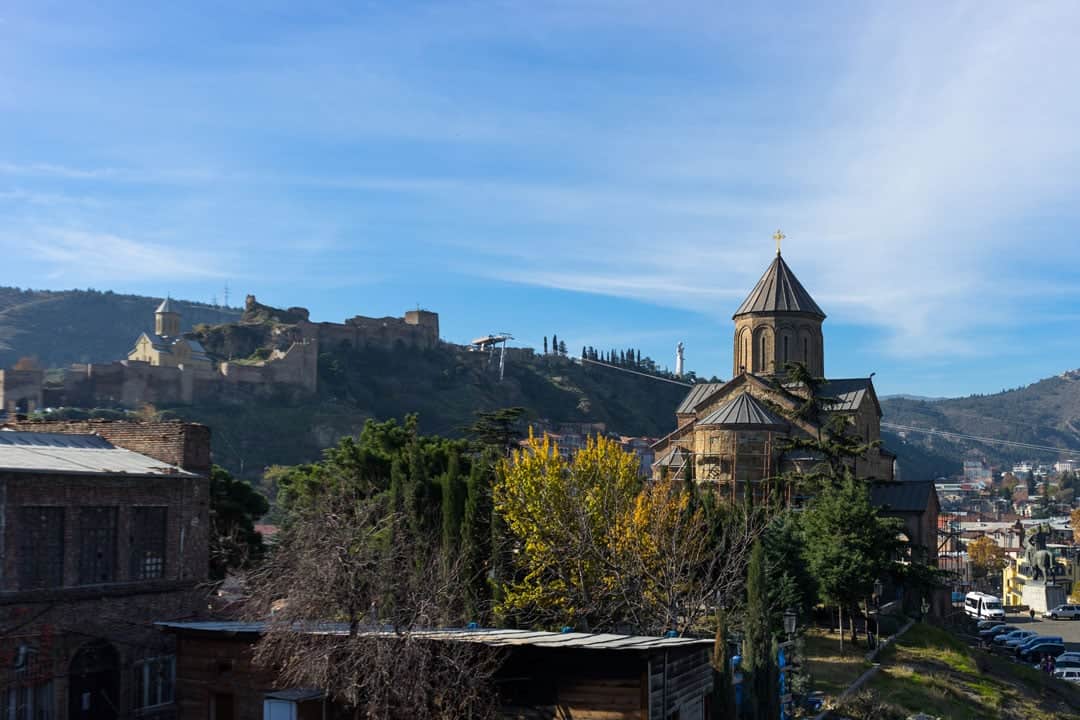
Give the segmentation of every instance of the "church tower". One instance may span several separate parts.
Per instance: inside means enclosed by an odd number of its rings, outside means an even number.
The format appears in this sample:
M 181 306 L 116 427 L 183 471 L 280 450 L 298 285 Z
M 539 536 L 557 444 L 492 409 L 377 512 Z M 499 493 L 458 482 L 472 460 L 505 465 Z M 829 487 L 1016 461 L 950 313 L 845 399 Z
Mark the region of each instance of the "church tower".
M 777 242 L 777 256 L 732 318 L 735 322 L 733 378 L 745 371 L 760 375 L 783 374 L 786 362 L 803 362 L 811 374 L 817 377 L 825 377 L 822 323 L 826 316 L 795 276 L 781 256 L 780 242 L 785 236 L 778 230 L 774 238 Z
M 175 338 L 180 336 L 180 314 L 175 310 L 170 298 L 165 298 L 155 311 L 155 334 L 164 337 L 171 337 Z

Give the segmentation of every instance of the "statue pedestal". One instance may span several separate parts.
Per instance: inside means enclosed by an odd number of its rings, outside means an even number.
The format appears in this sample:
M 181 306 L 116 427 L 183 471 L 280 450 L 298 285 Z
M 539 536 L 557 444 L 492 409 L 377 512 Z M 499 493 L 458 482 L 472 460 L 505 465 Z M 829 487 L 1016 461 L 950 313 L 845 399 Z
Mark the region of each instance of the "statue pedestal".
M 1063 587 L 1058 585 L 1048 585 L 1041 582 L 1029 582 L 1023 586 L 1022 597 L 1022 603 L 1038 613 L 1043 613 L 1068 601 Z

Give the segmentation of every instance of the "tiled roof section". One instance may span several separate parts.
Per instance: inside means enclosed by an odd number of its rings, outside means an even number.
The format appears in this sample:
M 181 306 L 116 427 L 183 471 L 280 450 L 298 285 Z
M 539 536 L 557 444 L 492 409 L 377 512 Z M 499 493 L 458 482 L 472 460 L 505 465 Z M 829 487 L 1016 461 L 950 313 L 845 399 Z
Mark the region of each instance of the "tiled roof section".
M 698 422 L 698 426 L 716 426 L 733 429 L 783 430 L 788 427 L 787 421 L 771 411 L 761 402 L 748 393 L 741 393 Z
M 930 502 L 930 494 L 935 492 L 934 482 L 930 481 L 900 481 L 898 482 L 877 482 L 871 485 L 871 503 L 883 512 L 906 513 L 920 513 L 926 510 Z
M 0 432 L 0 472 L 38 472 L 43 473 L 112 475 L 123 474 L 144 476 L 153 475 L 192 475 L 182 469 L 138 453 L 116 447 L 100 436 L 91 435 L 27 432 L 4 430 Z
M 491 646 L 530 646 L 546 648 L 573 648 L 623 651 L 660 650 L 678 647 L 710 647 L 714 640 L 683 637 L 636 636 L 602 633 L 562 632 L 480 628 L 474 629 L 450 628 L 413 631 L 412 636 L 435 640 L 482 643 Z M 221 622 L 157 622 L 157 626 L 166 630 L 225 634 L 230 635 L 261 634 L 266 628 L 265 623 L 225 621 Z M 348 624 L 315 624 L 309 632 L 317 634 L 345 635 L 349 633 Z M 359 631 L 367 635 L 393 634 L 392 630 L 377 627 Z
M 676 410 L 676 414 L 693 414 L 695 406 L 706 398 L 710 394 L 717 389 L 723 386 L 724 383 L 700 383 L 693 386 Z
M 768 313 L 783 312 L 812 314 L 823 319 L 827 317 L 799 281 L 779 253 L 752 291 L 736 312 L 733 317 L 751 313 Z

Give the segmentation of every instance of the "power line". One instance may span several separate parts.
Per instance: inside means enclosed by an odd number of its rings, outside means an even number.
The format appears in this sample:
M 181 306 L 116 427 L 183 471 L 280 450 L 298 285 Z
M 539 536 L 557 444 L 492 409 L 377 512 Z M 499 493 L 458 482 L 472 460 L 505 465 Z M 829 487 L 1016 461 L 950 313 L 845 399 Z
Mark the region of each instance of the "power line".
M 881 427 L 895 430 L 919 433 L 956 440 L 969 440 L 1018 448 L 1078 456 L 1080 456 L 1080 450 L 1015 441 L 1004 440 L 961 433 L 915 427 L 886 422 L 882 422 Z
M 581 364 L 589 363 L 616 370 L 645 377 L 651 379 L 670 383 L 689 388 L 694 386 L 692 384 L 645 373 L 587 358 L 580 358 Z

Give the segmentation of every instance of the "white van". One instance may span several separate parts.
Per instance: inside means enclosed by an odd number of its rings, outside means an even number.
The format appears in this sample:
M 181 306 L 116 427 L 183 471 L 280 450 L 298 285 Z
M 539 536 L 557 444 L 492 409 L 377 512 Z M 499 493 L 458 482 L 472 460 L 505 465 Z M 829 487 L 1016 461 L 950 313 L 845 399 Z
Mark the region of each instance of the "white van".
M 1080 684 L 1080 669 L 1072 668 L 1056 669 L 1053 676 L 1073 683 Z
M 969 592 L 965 597 L 964 603 L 965 609 L 965 613 L 969 616 L 978 619 L 1003 619 L 1005 615 L 1000 598 L 985 593 L 977 592 Z

